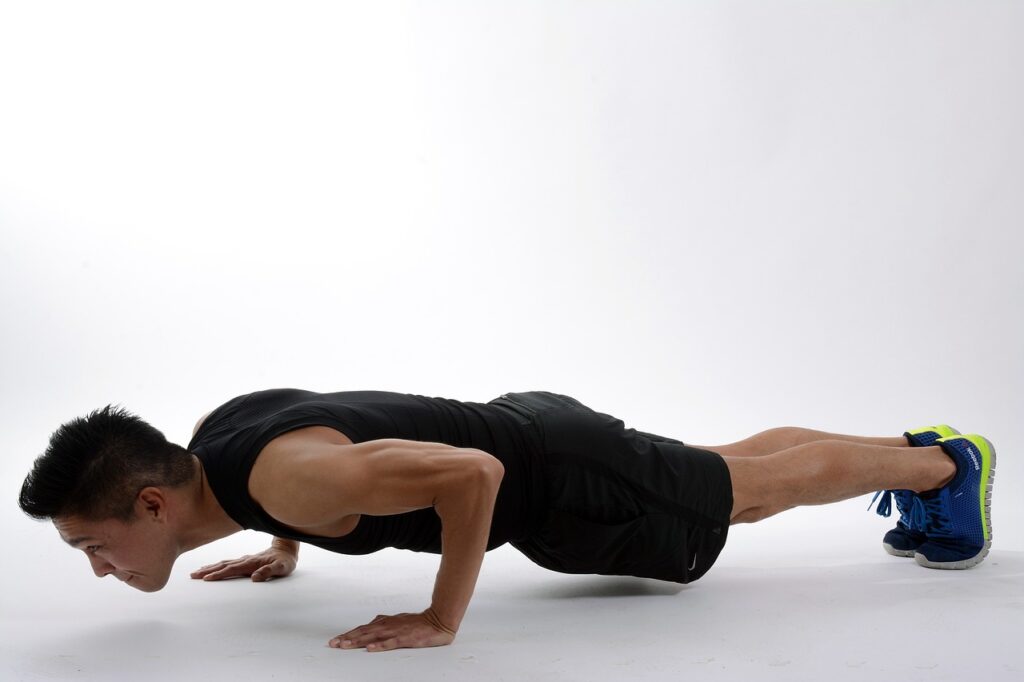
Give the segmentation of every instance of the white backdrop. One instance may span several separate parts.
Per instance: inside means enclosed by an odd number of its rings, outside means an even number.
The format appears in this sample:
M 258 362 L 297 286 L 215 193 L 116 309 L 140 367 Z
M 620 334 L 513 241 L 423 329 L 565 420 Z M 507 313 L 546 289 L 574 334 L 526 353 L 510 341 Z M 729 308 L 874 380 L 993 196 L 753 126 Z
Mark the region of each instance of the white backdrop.
M 912 671 L 976 671 L 947 651 L 941 661 L 902 659 L 894 633 L 863 635 L 882 658 L 815 654 L 793 631 L 794 613 L 780 610 L 773 640 L 725 623 L 699 655 L 681 647 L 726 603 L 747 573 L 750 595 L 808 596 L 784 592 L 793 582 L 855 592 L 865 578 L 842 567 L 901 572 L 873 584 L 969 584 L 974 604 L 993 622 L 1019 608 L 1024 562 L 1017 443 L 1024 377 L 1022 324 L 1024 180 L 1023 4 L 1015 2 L 175 2 L 0 2 L 0 287 L 3 441 L 0 524 L 8 538 L 0 677 L 170 675 L 160 658 L 224 667 L 225 676 L 323 674 L 368 658 L 321 648 L 328 638 L 385 611 L 425 609 L 438 557 L 394 550 L 352 559 L 306 547 L 295 579 L 267 585 L 190 583 L 188 573 L 201 564 L 263 547 L 269 538 L 246 532 L 182 558 L 166 591 L 148 596 L 97 580 L 49 526 L 25 518 L 15 505 L 20 482 L 58 424 L 109 403 L 122 404 L 185 445 L 197 418 L 234 395 L 281 385 L 322 391 L 380 389 L 485 402 L 503 392 L 542 389 L 568 394 L 635 427 L 706 445 L 735 441 L 772 426 L 793 425 L 861 435 L 896 435 L 918 426 L 942 422 L 990 438 L 999 452 L 992 555 L 975 570 L 950 574 L 891 562 L 878 543 L 891 522 L 864 511 L 869 498 L 803 509 L 734 530 L 715 570 L 680 594 L 621 608 L 617 599 L 593 599 L 595 630 L 579 641 L 557 621 L 590 599 L 561 604 L 581 583 L 633 599 L 680 588 L 665 583 L 565 576 L 542 570 L 507 546 L 490 553 L 456 646 L 369 656 L 384 672 L 401 659 L 421 676 L 619 676 L 650 677 L 690 670 L 765 677 Z M 324 589 L 362 595 L 320 628 L 299 617 L 252 644 L 244 628 L 286 605 L 321 600 Z M 226 648 L 213 645 L 185 605 L 208 605 L 209 594 L 245 609 Z M 1006 631 L 977 635 L 995 650 L 988 673 L 1016 675 Z M 645 611 L 685 597 L 668 611 L 700 618 L 685 633 Z M 852 615 L 829 605 L 805 617 L 846 624 Z M 68 652 L 47 646 L 55 621 L 67 630 Z M 273 589 L 293 595 L 279 604 L 241 596 Z M 621 612 L 630 610 L 630 652 L 622 653 Z M 755 579 L 770 566 L 807 573 Z M 892 604 L 896 593 L 875 592 L 879 605 Z M 815 565 L 840 572 L 824 581 Z

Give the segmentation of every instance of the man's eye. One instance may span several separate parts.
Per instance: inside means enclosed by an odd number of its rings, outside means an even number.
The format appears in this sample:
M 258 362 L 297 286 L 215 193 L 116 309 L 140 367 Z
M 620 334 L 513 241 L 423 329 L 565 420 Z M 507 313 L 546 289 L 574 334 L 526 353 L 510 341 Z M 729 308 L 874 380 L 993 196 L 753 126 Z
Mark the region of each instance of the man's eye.
M 93 551 L 98 550 L 100 546 L 88 546 L 87 548 L 86 546 L 86 551 Z

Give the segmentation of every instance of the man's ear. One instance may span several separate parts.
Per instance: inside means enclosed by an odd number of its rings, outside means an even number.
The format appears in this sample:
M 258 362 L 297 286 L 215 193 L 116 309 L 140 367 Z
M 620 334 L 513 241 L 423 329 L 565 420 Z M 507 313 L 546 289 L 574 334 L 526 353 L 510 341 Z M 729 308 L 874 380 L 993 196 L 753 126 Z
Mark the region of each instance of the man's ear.
M 166 517 L 167 511 L 167 501 L 163 492 L 160 488 L 153 486 L 149 486 L 142 489 L 138 494 L 136 501 L 136 508 L 141 518 L 162 518 Z

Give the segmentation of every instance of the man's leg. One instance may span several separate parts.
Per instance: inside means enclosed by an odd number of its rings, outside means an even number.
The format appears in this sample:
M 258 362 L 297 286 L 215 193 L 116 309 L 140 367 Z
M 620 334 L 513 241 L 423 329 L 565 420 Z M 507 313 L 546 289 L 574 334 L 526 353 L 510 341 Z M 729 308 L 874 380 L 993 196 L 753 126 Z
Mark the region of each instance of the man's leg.
M 897 447 L 845 440 L 818 440 L 797 445 L 765 456 L 739 456 L 723 455 L 732 479 L 734 503 L 730 523 L 754 522 L 796 506 L 825 504 L 884 489 L 905 489 L 917 492 L 939 489 L 956 474 L 956 465 L 940 446 L 916 447 Z
M 689 446 L 713 451 L 728 457 L 759 457 L 772 454 L 801 444 L 825 440 L 839 440 L 857 443 L 895 447 L 911 447 L 905 436 L 885 437 L 871 437 L 837 434 L 816 430 L 797 427 L 778 427 L 761 432 L 743 440 L 730 444 L 715 446 L 694 445 L 688 442 Z

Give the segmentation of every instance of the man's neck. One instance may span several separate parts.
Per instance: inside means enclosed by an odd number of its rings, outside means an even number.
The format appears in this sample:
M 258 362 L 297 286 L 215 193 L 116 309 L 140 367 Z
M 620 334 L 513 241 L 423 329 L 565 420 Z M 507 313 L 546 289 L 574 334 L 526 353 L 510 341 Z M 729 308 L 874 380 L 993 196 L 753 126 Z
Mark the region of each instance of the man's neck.
M 186 507 L 192 510 L 192 517 L 182 524 L 179 553 L 183 553 L 227 536 L 244 529 L 227 514 L 209 487 L 201 461 L 193 455 L 197 473 L 195 481 L 188 494 L 191 503 Z

